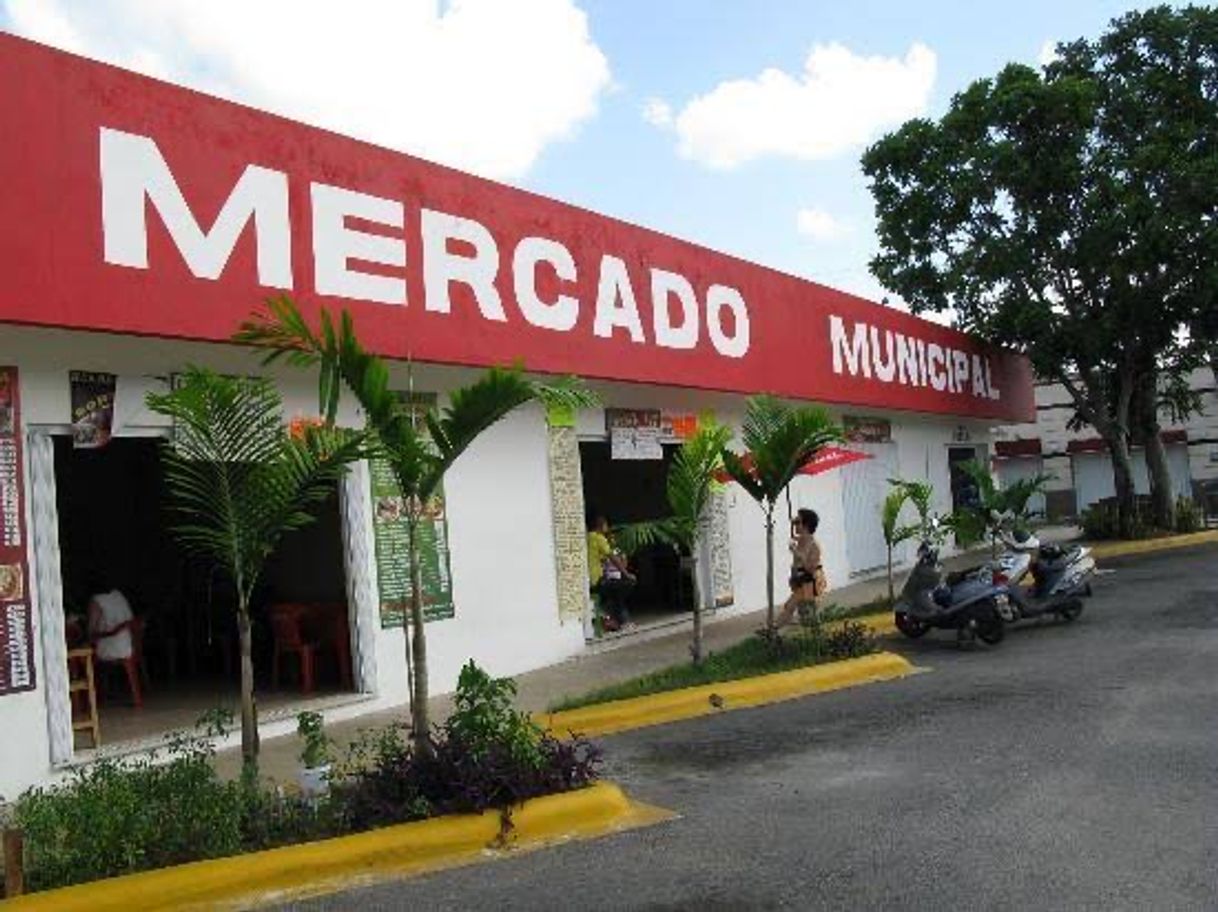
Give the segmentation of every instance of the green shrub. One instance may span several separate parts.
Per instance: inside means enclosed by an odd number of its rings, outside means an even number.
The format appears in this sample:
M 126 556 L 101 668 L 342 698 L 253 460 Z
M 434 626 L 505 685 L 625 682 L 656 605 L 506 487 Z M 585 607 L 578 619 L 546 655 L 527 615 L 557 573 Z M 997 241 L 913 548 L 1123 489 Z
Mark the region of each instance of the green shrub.
M 1201 508 L 1193 499 L 1181 496 L 1176 501 L 1176 532 L 1182 534 L 1188 534 L 1200 531 L 1205 523 Z
M 1121 538 L 1118 507 L 1115 498 L 1110 498 L 1094 504 L 1083 511 L 1079 521 L 1088 540 L 1105 540 Z M 1131 539 L 1147 538 L 1155 533 L 1149 505 L 1144 499 L 1138 499 L 1131 527 Z
M 122 760 L 105 760 L 74 770 L 66 784 L 27 792 L 17 800 L 12 821 L 25 832 L 27 884 L 33 891 L 195 860 L 231 855 L 242 850 L 242 786 L 219 780 L 211 766 L 212 748 L 200 739 L 178 738 L 162 754 Z

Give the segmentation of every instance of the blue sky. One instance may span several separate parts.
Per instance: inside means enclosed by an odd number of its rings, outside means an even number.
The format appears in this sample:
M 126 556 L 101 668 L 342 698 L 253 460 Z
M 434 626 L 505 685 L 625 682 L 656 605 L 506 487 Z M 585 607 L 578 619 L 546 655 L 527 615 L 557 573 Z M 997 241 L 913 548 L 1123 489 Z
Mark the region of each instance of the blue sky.
M 897 0 L 448 0 L 352 0 L 343 4 L 257 0 L 0 0 L 0 27 L 72 50 L 439 160 L 875 299 L 884 293 L 866 269 L 875 247 L 871 200 L 857 162 L 864 144 L 910 115 L 941 115 L 954 93 L 1012 60 L 1037 64 L 1047 43 L 1097 34 L 1114 15 L 1153 4 L 1111 0 L 1062 0 L 901 2 Z M 810 52 L 836 45 L 827 69 L 875 65 L 875 82 L 798 94 Z M 776 70 L 763 94 L 777 113 L 762 123 L 745 124 L 755 103 L 729 104 L 722 83 L 753 81 L 766 69 Z M 757 138 L 758 149 L 725 166 L 714 151 L 744 135 Z M 659 127 L 643 118 L 644 107 L 657 98 L 665 103 L 669 122 Z M 681 113 L 698 97 L 707 99 L 696 125 Z M 683 155 L 687 126 L 696 134 Z

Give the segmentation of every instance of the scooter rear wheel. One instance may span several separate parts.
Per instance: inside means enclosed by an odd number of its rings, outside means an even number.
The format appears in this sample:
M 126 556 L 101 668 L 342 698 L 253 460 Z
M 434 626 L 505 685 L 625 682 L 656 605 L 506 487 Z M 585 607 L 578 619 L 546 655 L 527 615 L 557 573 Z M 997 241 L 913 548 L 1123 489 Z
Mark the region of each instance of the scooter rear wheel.
M 1070 623 L 1076 620 L 1083 611 L 1083 603 L 1081 599 L 1069 603 L 1062 608 L 1057 612 L 1060 618 L 1065 622 Z
M 992 607 L 977 617 L 975 630 L 976 636 L 988 645 L 996 645 L 1002 642 L 1005 636 L 1005 623 L 995 607 Z
M 929 626 L 923 623 L 903 612 L 897 612 L 894 616 L 895 625 L 902 634 L 911 639 L 916 639 L 921 637 L 929 631 Z

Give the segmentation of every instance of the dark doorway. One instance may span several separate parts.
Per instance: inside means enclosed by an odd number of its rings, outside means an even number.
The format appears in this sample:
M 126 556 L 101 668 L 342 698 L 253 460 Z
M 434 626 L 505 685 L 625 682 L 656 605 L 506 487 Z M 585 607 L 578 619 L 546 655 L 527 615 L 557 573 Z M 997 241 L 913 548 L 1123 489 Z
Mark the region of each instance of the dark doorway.
M 100 449 L 74 449 L 70 437 L 55 437 L 55 466 L 63 597 L 69 648 L 92 645 L 86 612 L 91 596 L 116 588 L 124 596 L 138 622 L 139 664 L 142 672 L 141 706 L 123 668 L 97 657 L 102 743 L 141 738 L 169 728 L 189 728 L 205 710 L 235 705 L 240 673 L 232 582 L 211 560 L 185 553 L 169 530 L 176 518 L 169 512 L 160 455 L 159 438 L 115 438 Z M 311 694 L 352 690 L 341 520 L 337 491 L 316 509 L 316 523 L 284 537 L 266 564 L 253 606 L 255 668 L 261 706 L 268 709 L 300 700 L 305 693 L 301 650 L 310 650 Z M 300 606 L 288 624 L 279 619 L 285 606 Z M 281 675 L 277 681 L 271 676 L 276 651 L 280 652 Z
M 969 447 L 950 447 L 948 453 L 951 491 L 953 510 L 960 510 L 976 506 L 979 501 L 979 492 L 975 483 L 961 467 L 965 463 L 978 459 L 977 447 Z
M 662 518 L 668 514 L 666 494 L 667 472 L 678 447 L 665 445 L 663 460 L 614 460 L 610 458 L 610 445 L 606 440 L 580 443 L 585 504 L 589 512 L 604 514 L 613 526 Z M 681 557 L 670 546 L 659 544 L 643 548 L 629 558 L 639 585 L 631 595 L 630 610 L 634 621 L 645 623 L 692 610 L 692 583 L 688 570 L 682 567 Z

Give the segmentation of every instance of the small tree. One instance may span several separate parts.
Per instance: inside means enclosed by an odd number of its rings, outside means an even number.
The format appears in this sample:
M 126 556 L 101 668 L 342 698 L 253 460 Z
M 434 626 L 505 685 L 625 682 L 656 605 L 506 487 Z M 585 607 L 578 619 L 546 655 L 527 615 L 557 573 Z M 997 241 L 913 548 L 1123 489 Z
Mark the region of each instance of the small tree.
M 529 379 L 520 368 L 488 370 L 476 382 L 450 392 L 448 405 L 437 414 L 429 412 L 420 419 L 418 409 L 389 387 L 389 369 L 382 359 L 366 351 L 356 335 L 351 315 L 344 311 L 337 324 L 323 307 L 317 333 L 311 328 L 293 301 L 286 297 L 273 300 L 242 327 L 235 340 L 271 349 L 266 362 L 284 358 L 296 366 L 318 367 L 320 408 L 330 422 L 335 418 L 342 387 L 346 386 L 359 402 L 375 442 L 377 455 L 385 460 L 393 472 L 404 500 L 409 545 L 410 597 L 410 634 L 404 638 L 411 699 L 412 735 L 416 752 L 430 753 L 429 682 L 418 535 L 428 504 L 453 464 L 482 433 L 517 408 L 534 401 L 572 408 L 594 405 L 597 400 L 571 377 L 545 384 Z
M 883 502 L 881 519 L 882 529 L 887 549 L 887 577 L 889 606 L 895 604 L 895 594 L 893 568 L 893 557 L 896 546 L 913 537 L 926 527 L 929 510 L 929 485 L 917 482 L 908 482 L 898 479 L 888 479 L 891 489 Z M 915 490 L 920 492 L 923 488 L 928 492 L 923 505 L 918 508 L 923 520 L 920 526 L 899 526 L 900 515 L 906 503 L 911 501 Z
M 284 535 L 314 522 L 312 509 L 332 495 L 348 464 L 364 456 L 364 435 L 326 426 L 300 425 L 290 432 L 283 426 L 281 396 L 268 380 L 225 377 L 204 369 L 191 367 L 183 374 L 179 386 L 169 393 L 148 395 L 149 408 L 174 419 L 173 441 L 163 449 L 164 468 L 171 504 L 182 520 L 171 530 L 185 547 L 215 561 L 228 575 L 235 589 L 240 650 L 242 753 L 247 769 L 256 765 L 259 746 L 252 651 L 251 600 L 265 564 Z
M 960 464 L 961 468 L 977 486 L 978 498 L 976 505 L 959 510 L 953 517 L 954 526 L 965 541 L 977 541 L 984 537 L 989 539 L 992 557 L 997 557 L 999 539 L 1004 532 L 1025 527 L 1031 518 L 1029 503 L 1033 496 L 1044 491 L 1051 476 L 1039 474 L 1031 478 L 1020 479 L 1005 488 L 999 488 L 987 466 L 979 461 L 973 460 Z
M 696 434 L 682 444 L 667 474 L 666 492 L 670 515 L 662 519 L 627 525 L 617 531 L 619 544 L 629 553 L 654 542 L 668 543 L 679 553 L 688 552 L 693 582 L 693 633 L 690 651 L 694 664 L 700 664 L 703 659 L 703 632 L 702 599 L 699 583 L 699 548 L 705 521 L 705 512 L 717 482 L 716 477 L 723 465 L 721 453 L 731 439 L 731 429 L 704 417 L 700 422 Z
M 749 399 L 741 437 L 748 451 L 748 461 L 725 447 L 720 451 L 725 470 L 759 505 L 764 513 L 766 536 L 766 563 L 767 633 L 773 636 L 775 619 L 773 542 L 774 534 L 774 511 L 781 496 L 801 469 L 814 459 L 818 451 L 826 445 L 843 439 L 843 434 L 824 409 L 816 406 L 791 406 L 772 396 L 760 395 Z

